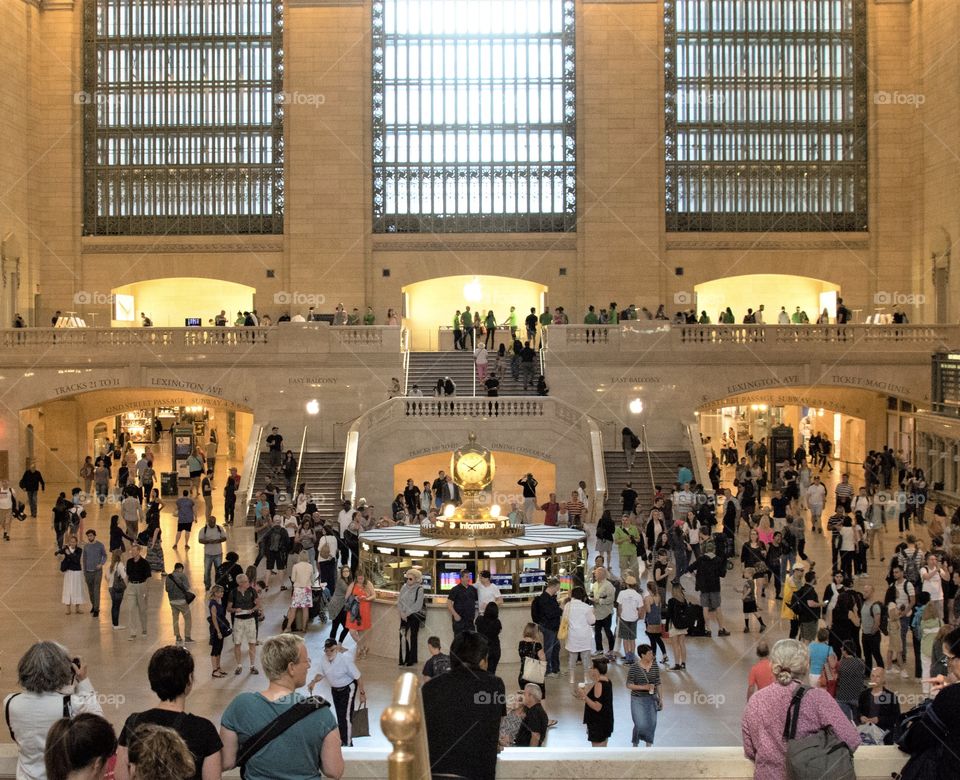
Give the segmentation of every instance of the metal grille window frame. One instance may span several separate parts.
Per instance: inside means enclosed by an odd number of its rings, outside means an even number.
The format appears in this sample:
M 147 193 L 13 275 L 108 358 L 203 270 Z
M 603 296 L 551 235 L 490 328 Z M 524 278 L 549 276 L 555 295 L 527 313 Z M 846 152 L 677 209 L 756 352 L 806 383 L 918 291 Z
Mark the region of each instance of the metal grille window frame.
M 83 104 L 84 235 L 98 236 L 123 235 L 281 234 L 283 230 L 284 194 L 283 133 L 283 0 L 86 0 L 83 13 L 83 90 L 76 99 Z
M 576 119 L 575 0 L 372 0 L 373 233 L 463 233 L 574 232 L 576 228 Z M 490 6 L 475 25 L 463 20 L 477 20 L 477 7 Z
M 664 0 L 665 64 L 665 213 L 667 231 L 684 232 L 866 232 L 868 224 L 866 0 Z

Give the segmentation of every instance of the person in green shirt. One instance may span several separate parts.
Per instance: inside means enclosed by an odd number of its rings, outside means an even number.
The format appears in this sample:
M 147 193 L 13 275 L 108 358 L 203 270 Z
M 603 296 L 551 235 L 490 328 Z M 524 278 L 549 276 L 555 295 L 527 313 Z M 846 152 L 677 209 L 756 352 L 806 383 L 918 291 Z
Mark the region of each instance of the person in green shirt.
M 368 306 L 363 318 L 363 324 L 369 326 L 374 325 L 376 319 L 375 314 L 372 308 Z
M 496 319 L 492 310 L 489 310 L 484 321 L 484 327 L 486 332 L 485 337 L 485 347 L 488 349 L 494 349 L 497 324 Z
M 539 318 L 539 322 L 541 327 L 545 327 L 554 323 L 554 316 L 550 313 L 549 308 L 545 308 L 541 314 Z
M 611 302 L 609 307 L 608 316 L 609 324 L 619 324 L 619 314 L 617 310 L 617 305 L 615 302 Z
M 586 314 L 584 318 L 584 324 L 598 324 L 599 320 L 597 315 L 595 312 L 595 307 L 592 305 L 590 305 Z
M 614 541 L 618 548 L 621 577 L 625 576 L 627 572 L 631 572 L 634 576 L 638 576 L 637 566 L 638 562 L 636 545 L 640 535 L 639 530 L 630 515 L 626 515 L 617 526 L 614 533 Z
M 453 319 L 454 350 L 461 350 L 465 349 L 462 326 L 461 315 L 461 311 L 457 309 Z
M 698 319 L 699 324 L 712 324 L 709 316 L 704 309 L 701 313 L 699 320 Z
M 245 318 L 242 312 L 238 311 L 237 316 L 234 322 L 234 327 L 240 327 L 244 325 Z
M 514 306 L 511 307 L 506 321 L 510 329 L 511 337 L 512 340 L 516 339 L 517 327 L 517 314 Z

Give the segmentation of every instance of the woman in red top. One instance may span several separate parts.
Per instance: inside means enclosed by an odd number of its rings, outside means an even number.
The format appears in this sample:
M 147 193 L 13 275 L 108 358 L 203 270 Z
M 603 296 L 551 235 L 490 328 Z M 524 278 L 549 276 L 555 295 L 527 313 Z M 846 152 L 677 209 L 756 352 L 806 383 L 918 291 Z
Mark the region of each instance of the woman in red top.
M 356 653 L 356 658 L 361 659 L 366 656 L 367 650 L 363 641 L 365 632 L 369 630 L 372 624 L 371 613 L 371 603 L 375 597 L 375 590 L 362 573 L 358 572 L 355 581 L 348 591 L 345 606 L 346 617 L 345 624 L 357 646 Z

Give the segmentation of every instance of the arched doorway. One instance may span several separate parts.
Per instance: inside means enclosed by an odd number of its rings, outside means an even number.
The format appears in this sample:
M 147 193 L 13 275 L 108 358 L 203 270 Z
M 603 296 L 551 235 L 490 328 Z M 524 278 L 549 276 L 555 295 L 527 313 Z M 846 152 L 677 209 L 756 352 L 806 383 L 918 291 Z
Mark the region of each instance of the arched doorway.
M 825 307 L 832 318 L 836 316 L 836 300 L 840 290 L 839 285 L 823 280 L 801 276 L 774 274 L 754 274 L 719 279 L 695 285 L 697 312 L 706 311 L 712 322 L 717 322 L 719 312 L 727 307 L 732 309 L 736 322 L 741 322 L 748 309 L 758 310 L 760 305 L 764 305 L 764 323 L 776 324 L 782 306 L 791 316 L 798 308 L 807 314 L 810 322 L 815 322 L 818 315 Z
M 412 348 L 418 352 L 438 349 L 440 329 L 451 327 L 455 312 L 469 306 L 472 312 L 479 312 L 482 320 L 491 309 L 498 323 L 506 323 L 511 306 L 515 307 L 518 325 L 522 328 L 524 319 L 533 307 L 539 315 L 543 310 L 548 289 L 545 285 L 521 279 L 484 275 L 457 275 L 416 282 L 402 288 L 404 304 L 404 325 L 410 331 Z
M 221 309 L 225 311 L 229 323 L 233 322 L 238 311 L 247 311 L 253 309 L 255 289 L 246 285 L 217 279 L 182 277 L 171 277 L 135 282 L 112 290 L 114 303 L 111 315 L 113 327 L 139 326 L 141 312 L 146 313 L 156 327 L 182 327 L 188 324 L 188 320 L 198 320 L 201 325 L 213 324 L 212 319 Z

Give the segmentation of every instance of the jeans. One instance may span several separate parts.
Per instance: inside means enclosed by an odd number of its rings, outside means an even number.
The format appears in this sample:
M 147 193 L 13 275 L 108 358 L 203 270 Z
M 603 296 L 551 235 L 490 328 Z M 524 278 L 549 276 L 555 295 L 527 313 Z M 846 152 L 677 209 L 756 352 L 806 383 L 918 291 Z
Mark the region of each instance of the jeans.
M 27 495 L 29 508 L 31 517 L 35 518 L 37 515 L 37 491 L 27 491 Z
M 172 616 L 173 628 L 176 640 L 181 642 L 179 615 L 183 615 L 184 633 L 184 638 L 191 639 L 191 626 L 192 624 L 190 606 L 184 601 L 171 601 L 170 605 Z
M 95 491 L 98 504 L 102 507 L 106 500 L 107 499 L 109 487 L 107 483 L 97 482 L 95 485 Z
M 603 651 L 602 637 L 605 633 L 608 645 L 608 650 L 612 652 L 614 644 L 614 637 L 611 629 L 612 621 L 612 613 L 603 619 L 597 619 L 594 625 L 595 648 L 598 653 Z
M 154 483 L 151 481 L 143 481 L 141 486 L 143 493 L 143 502 L 149 503 L 152 492 L 154 488 Z
M 83 574 L 86 583 L 92 606 L 93 614 L 98 616 L 100 608 L 100 594 L 102 578 L 102 573 L 100 569 L 96 569 L 92 571 L 84 570 Z
M 902 652 L 901 659 L 905 664 L 907 651 L 907 635 L 910 630 L 910 615 L 906 616 L 901 616 L 899 620 L 900 624 L 900 629 Z
M 204 554 L 204 585 L 208 591 L 216 580 L 217 570 L 222 563 L 222 552 L 215 555 Z
M 534 363 L 531 361 L 523 361 L 521 364 L 521 372 L 524 389 L 526 389 L 533 383 L 534 377 Z
M 111 598 L 111 619 L 113 627 L 118 627 L 119 625 L 121 607 L 123 600 L 124 594 L 122 593 L 118 595 L 113 591 L 109 591 Z
M 560 669 L 560 645 L 557 636 L 557 632 L 540 625 L 541 632 L 544 640 L 544 648 L 547 664 L 547 673 L 559 673 Z
M 884 668 L 883 658 L 881 652 L 881 634 L 878 630 L 871 634 L 862 633 L 862 643 L 863 653 L 867 675 L 871 672 L 874 659 L 879 668 Z
M 637 746 L 641 740 L 649 744 L 653 744 L 657 721 L 657 715 L 656 700 L 653 694 L 642 692 L 638 695 L 631 694 L 630 699 L 633 724 L 632 737 L 632 745 Z
M 231 526 L 234 522 L 235 508 L 236 501 L 234 497 L 233 499 L 225 499 L 224 504 L 224 523 Z

